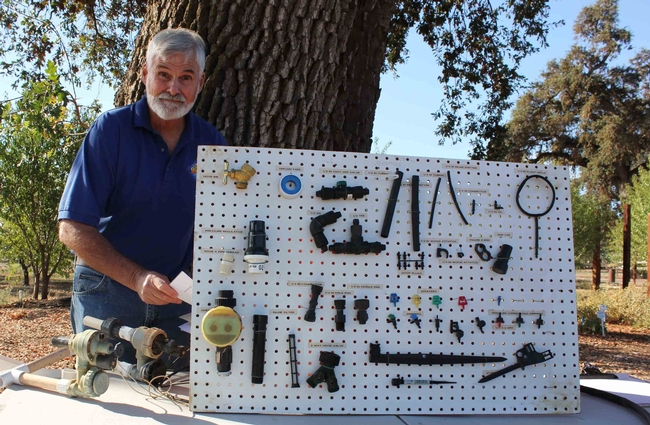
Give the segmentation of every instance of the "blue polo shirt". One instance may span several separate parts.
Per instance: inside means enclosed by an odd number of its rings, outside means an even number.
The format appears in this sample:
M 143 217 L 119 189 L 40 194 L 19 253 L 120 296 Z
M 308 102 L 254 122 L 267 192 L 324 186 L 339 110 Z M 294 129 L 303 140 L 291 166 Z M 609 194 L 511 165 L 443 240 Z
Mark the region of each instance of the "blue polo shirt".
M 199 145 L 226 145 L 225 139 L 216 128 L 192 113 L 187 114 L 185 128 L 172 156 L 161 136 L 151 127 L 149 110 L 144 97 L 136 103 L 104 113 L 93 124 L 81 146 L 69 175 L 59 208 L 59 220 L 68 219 L 96 227 L 121 254 L 147 269 L 159 272 L 171 279 L 190 265 L 192 255 L 195 202 L 197 149 Z

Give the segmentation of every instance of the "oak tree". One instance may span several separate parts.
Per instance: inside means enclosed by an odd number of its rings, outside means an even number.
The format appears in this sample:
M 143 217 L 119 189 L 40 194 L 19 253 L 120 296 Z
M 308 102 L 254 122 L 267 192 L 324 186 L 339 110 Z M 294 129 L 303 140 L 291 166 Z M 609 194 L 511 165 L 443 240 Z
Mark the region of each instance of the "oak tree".
M 45 1 L 41 0 L 0 0 L 0 55 L 5 59 L 0 68 L 24 77 L 38 73 L 48 58 L 67 70 L 69 79 L 81 85 L 79 70 L 91 71 L 120 87 L 116 99 L 117 106 L 132 102 L 144 93 L 138 74 L 149 39 L 161 29 L 181 26 L 195 30 L 207 41 L 206 84 L 195 111 L 222 131 L 232 145 L 369 151 L 376 105 L 380 95 L 379 80 L 381 72 L 393 70 L 409 56 L 405 40 L 409 30 L 416 30 L 430 46 L 441 69 L 438 79 L 446 94 L 434 116 L 439 119 L 438 135 L 455 142 L 464 136 L 473 136 L 478 157 L 484 153 L 483 142 L 497 136 L 503 112 L 509 108 L 509 98 L 524 80 L 517 70 L 521 60 L 546 44 L 548 0 L 362 0 L 200 0 L 181 2 L 166 0 L 114 0 L 105 3 L 94 0 Z
M 575 264 L 579 266 L 589 265 L 592 269 L 592 288 L 597 291 L 600 285 L 602 265 L 601 260 L 604 252 L 608 252 L 610 230 L 615 225 L 617 217 L 615 212 L 611 207 L 610 199 L 601 193 L 592 191 L 586 191 L 584 185 L 580 184 L 578 180 L 573 180 L 571 186 L 571 197 L 573 224 L 573 239 Z
M 531 89 L 518 100 L 504 138 L 490 143 L 487 155 L 488 159 L 522 162 L 563 164 L 579 168 L 579 175 L 589 190 L 601 191 L 616 201 L 632 178 L 647 160 L 650 144 L 650 51 L 641 48 L 628 63 L 620 63 L 619 57 L 623 51 L 630 50 L 632 36 L 629 31 L 619 26 L 617 0 L 598 0 L 594 5 L 582 9 L 574 26 L 575 35 L 578 41 L 564 58 L 551 61 L 539 81 L 534 82 Z

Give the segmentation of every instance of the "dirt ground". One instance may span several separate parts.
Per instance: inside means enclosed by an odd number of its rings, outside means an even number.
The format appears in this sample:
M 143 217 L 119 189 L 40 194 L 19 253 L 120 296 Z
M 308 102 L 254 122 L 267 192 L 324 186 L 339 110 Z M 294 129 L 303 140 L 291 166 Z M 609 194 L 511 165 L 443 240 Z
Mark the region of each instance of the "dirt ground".
M 608 324 L 606 337 L 590 335 L 579 335 L 579 352 L 581 364 L 588 361 L 604 373 L 624 373 L 650 382 L 650 330 L 642 330 L 622 325 Z
M 69 298 L 60 298 L 55 300 L 41 301 L 27 300 L 23 302 L 0 307 L 0 354 L 22 362 L 29 362 L 55 350 L 50 343 L 52 336 L 70 335 L 72 332 L 69 320 Z M 587 361 L 604 373 L 624 373 L 650 382 L 650 330 L 642 330 L 623 325 L 607 324 L 607 335 L 579 335 L 579 350 L 581 367 Z M 72 357 L 51 365 L 51 368 L 73 367 L 74 363 Z M 59 294 L 65 294 L 65 284 L 56 284 L 53 288 Z

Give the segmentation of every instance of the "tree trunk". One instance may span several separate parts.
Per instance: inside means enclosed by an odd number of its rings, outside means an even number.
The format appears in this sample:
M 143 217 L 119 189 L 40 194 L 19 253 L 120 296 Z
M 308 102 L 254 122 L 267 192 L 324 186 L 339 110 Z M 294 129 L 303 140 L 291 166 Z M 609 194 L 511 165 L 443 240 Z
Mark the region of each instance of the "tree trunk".
M 599 241 L 594 248 L 592 263 L 592 286 L 594 291 L 599 290 L 601 279 L 601 270 L 602 265 L 601 260 L 601 247 Z
M 19 263 L 23 272 L 23 286 L 28 287 L 29 285 L 29 268 L 27 264 L 22 260 L 19 260 Z
M 624 204 L 623 207 L 623 254 L 622 287 L 624 289 L 628 287 L 630 280 L 631 247 L 631 208 L 630 204 Z
M 38 299 L 40 286 L 40 276 L 35 268 L 34 270 L 33 268 L 34 277 L 35 275 L 35 280 L 33 292 L 33 297 L 36 301 Z
M 49 284 L 50 278 L 47 273 L 44 273 L 43 276 L 41 290 L 41 299 L 44 300 L 48 299 L 49 293 Z
M 49 291 L 49 283 L 50 279 L 49 270 L 49 255 L 48 251 L 42 245 L 41 250 L 41 262 L 42 266 L 41 270 L 42 270 L 41 276 L 42 280 L 41 291 L 41 299 L 43 300 L 48 299 Z
M 115 98 L 117 106 L 132 103 L 141 97 L 145 90 L 138 74 L 145 61 L 146 45 L 154 34 L 164 28 L 181 26 L 195 30 L 207 41 L 206 78 L 204 88 L 195 106 L 195 112 L 221 130 L 230 145 L 369 152 L 371 146 L 372 126 L 380 92 L 379 83 L 385 52 L 389 24 L 396 2 L 388 0 L 362 0 L 353 2 L 340 0 L 225 0 L 176 2 L 159 0 L 148 4 L 145 20 L 137 40 L 130 68 Z

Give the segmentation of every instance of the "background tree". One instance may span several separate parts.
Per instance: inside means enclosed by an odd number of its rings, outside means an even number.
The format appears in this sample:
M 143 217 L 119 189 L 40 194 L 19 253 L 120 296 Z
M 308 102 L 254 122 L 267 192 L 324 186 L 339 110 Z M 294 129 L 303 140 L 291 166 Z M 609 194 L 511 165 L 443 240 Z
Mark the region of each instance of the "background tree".
M 636 176 L 632 177 L 632 183 L 627 187 L 625 195 L 622 201 L 625 203 L 630 204 L 632 213 L 631 226 L 631 258 L 633 263 L 646 259 L 648 251 L 648 219 L 647 215 L 650 211 L 650 172 L 646 166 L 641 168 Z M 623 243 L 623 221 L 619 218 L 613 227 L 609 235 L 608 245 L 614 247 L 620 247 Z M 620 250 L 613 249 L 608 254 L 614 261 L 622 261 L 622 256 Z
M 0 215 L 3 225 L 3 237 L 7 237 L 6 226 L 10 226 L 12 238 L 21 237 L 20 243 L 8 242 L 13 244 L 14 259 L 24 259 L 31 267 L 35 279 L 34 298 L 38 298 L 39 288 L 42 300 L 48 296 L 50 278 L 58 270 L 71 263 L 71 253 L 58 241 L 58 225 L 56 220 L 59 200 L 70 168 L 84 135 L 85 126 L 95 118 L 98 105 L 83 112 L 84 123 L 78 122 L 75 115 L 65 107 L 71 103 L 69 93 L 62 88 L 54 64 L 50 62 L 46 70 L 47 79 L 24 84 L 21 98 L 14 102 L 8 102 L 3 105 L 0 126 Z M 1 245 L 8 245 L 6 240 Z
M 518 100 L 504 139 L 490 144 L 487 154 L 488 159 L 539 163 L 550 162 L 580 167 L 580 178 L 586 183 L 589 190 L 601 190 L 614 200 L 618 199 L 630 179 L 646 161 L 650 145 L 650 95 L 649 89 L 650 52 L 642 48 L 627 65 L 615 65 L 621 51 L 631 49 L 631 33 L 618 25 L 618 8 L 616 0 L 598 0 L 595 5 L 583 8 L 574 26 L 574 33 L 580 44 L 574 45 L 566 57 L 550 62 L 540 81 L 533 83 L 532 88 Z
M 601 259 L 602 253 L 606 250 L 609 232 L 617 217 L 611 206 L 611 200 L 600 192 L 589 192 L 575 179 L 571 187 L 574 242 L 575 265 L 580 266 L 589 265 L 592 269 L 592 286 L 594 290 L 598 290 L 600 285 L 602 264 Z
M 508 99 L 524 79 L 518 72 L 519 61 L 544 45 L 547 32 L 548 0 L 511 0 L 503 3 L 486 0 L 372 0 L 366 1 L 280 0 L 271 2 L 260 0 L 229 0 L 182 2 L 167 0 L 129 2 L 122 0 L 107 2 L 73 0 L 60 2 L 2 0 L 0 19 L 5 25 L 0 31 L 0 52 L 6 59 L 5 69 L 19 75 L 37 74 L 48 57 L 69 69 L 68 80 L 78 82 L 78 70 L 93 70 L 116 86 L 121 82 L 116 104 L 130 103 L 142 95 L 143 89 L 137 74 L 143 62 L 144 49 L 153 34 L 164 28 L 181 26 L 197 30 L 208 43 L 207 78 L 204 90 L 197 103 L 196 112 L 221 130 L 231 144 L 293 148 L 369 151 L 376 104 L 379 97 L 379 77 L 382 70 L 392 70 L 408 56 L 405 42 L 409 29 L 415 29 L 431 47 L 442 68 L 439 80 L 445 89 L 445 98 L 435 116 L 441 120 L 437 133 L 456 142 L 464 135 L 474 135 L 478 153 L 483 152 L 482 141 L 494 137 L 504 110 L 510 107 Z M 473 112 L 467 112 L 468 102 L 480 102 Z M 124 65 L 131 59 L 131 50 L 134 57 L 126 73 Z
M 23 286 L 29 286 L 30 280 L 30 269 L 32 266 L 30 258 L 27 254 L 29 252 L 29 248 L 26 243 L 19 228 L 6 221 L 0 222 L 0 259 L 5 260 L 9 262 L 18 264 L 21 268 L 23 275 Z

